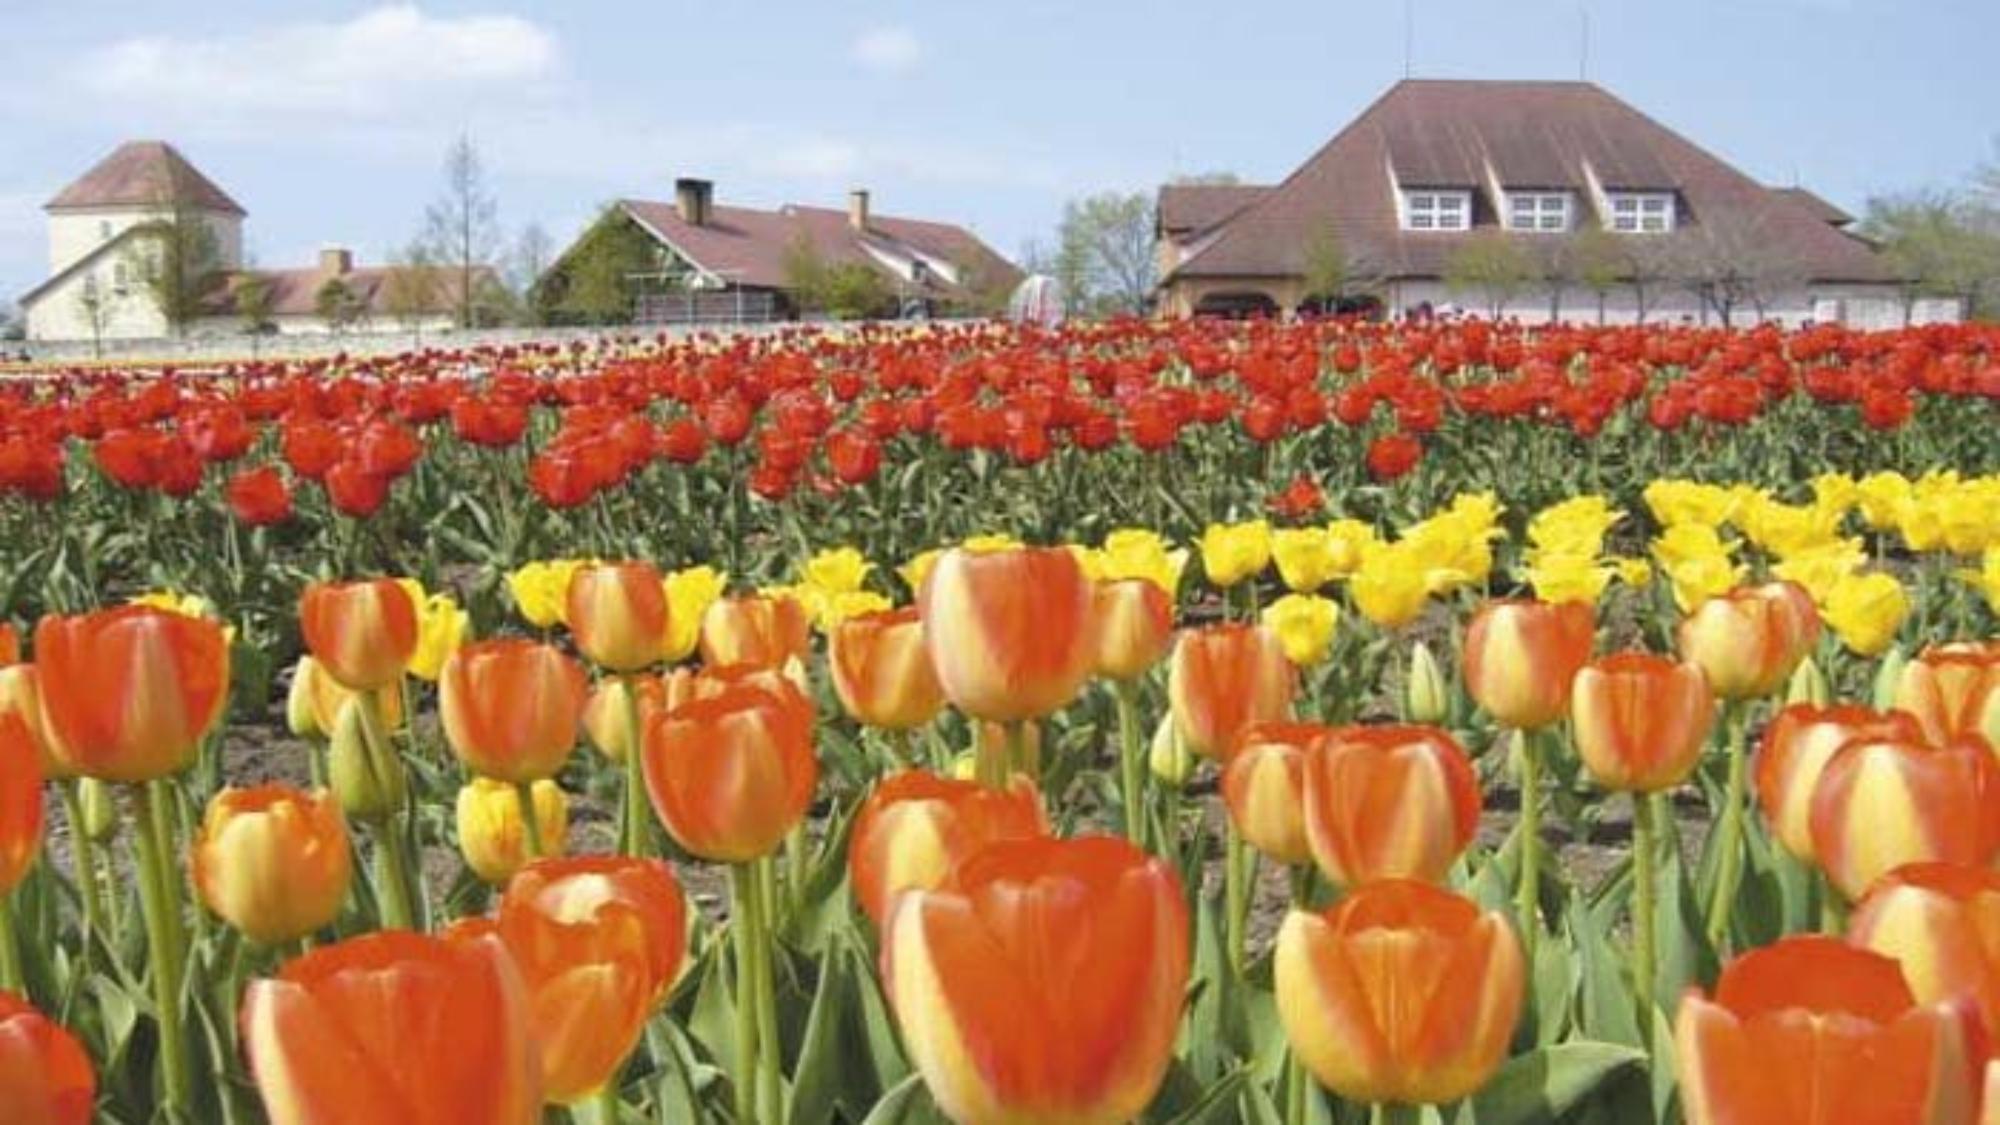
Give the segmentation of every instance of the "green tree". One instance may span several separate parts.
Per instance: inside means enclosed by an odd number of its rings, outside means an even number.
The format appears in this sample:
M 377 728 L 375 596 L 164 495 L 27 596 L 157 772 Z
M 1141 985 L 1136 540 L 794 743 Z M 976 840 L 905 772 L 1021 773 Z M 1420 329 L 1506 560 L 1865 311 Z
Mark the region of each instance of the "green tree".
M 596 220 L 556 262 L 545 271 L 528 296 L 541 323 L 605 325 L 627 323 L 633 318 L 636 277 L 660 270 L 660 252 L 655 242 L 616 204 L 604 206 Z
M 199 210 L 186 200 L 169 201 L 159 216 L 138 225 L 124 253 L 129 270 L 140 280 L 146 295 L 159 312 L 171 335 L 181 335 L 189 324 L 201 314 L 203 299 L 213 286 L 220 265 L 218 236 Z
M 880 271 L 861 262 L 829 263 L 809 238 L 802 236 L 787 248 L 783 265 L 787 286 L 801 311 L 819 312 L 838 320 L 865 319 L 893 314 L 897 297 Z
M 1443 271 L 1447 288 L 1455 294 L 1473 292 L 1480 294 L 1492 319 L 1499 319 L 1511 299 L 1538 278 L 1540 271 L 1537 263 L 1517 239 L 1501 231 L 1489 230 L 1467 237 L 1448 257 Z
M 272 319 L 276 290 L 269 275 L 251 272 L 236 274 L 229 284 L 233 306 L 242 323 L 244 332 L 254 336 L 269 333 L 275 326 Z
M 335 277 L 325 281 L 315 293 L 314 306 L 316 314 L 324 320 L 332 332 L 338 334 L 359 323 L 365 312 L 365 307 L 359 295 L 341 278 Z
M 1968 312 L 1984 308 L 2000 275 L 2000 233 L 1983 222 L 1977 200 L 1946 191 L 1924 191 L 1870 199 L 1861 231 L 1878 245 L 1896 273 L 1905 323 L 1910 322 L 1916 302 L 1923 297 L 1951 297 L 1961 302 Z
M 1144 312 L 1155 281 L 1154 202 L 1147 194 L 1107 192 L 1072 200 L 1066 204 L 1058 238 L 1056 273 L 1072 310 L 1097 315 Z
M 1348 284 L 1348 260 L 1337 231 L 1330 222 L 1315 229 L 1305 244 L 1302 277 L 1302 297 L 1309 302 L 1332 303 L 1344 295 Z

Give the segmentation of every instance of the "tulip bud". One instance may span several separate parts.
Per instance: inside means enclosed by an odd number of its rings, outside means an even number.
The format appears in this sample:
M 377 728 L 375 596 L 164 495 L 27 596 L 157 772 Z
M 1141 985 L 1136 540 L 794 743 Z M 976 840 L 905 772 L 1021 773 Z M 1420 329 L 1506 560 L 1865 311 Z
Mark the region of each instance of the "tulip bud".
M 1897 692 L 1909 657 L 1899 644 L 1888 650 L 1881 658 L 1872 688 L 1873 707 L 1877 710 L 1890 710 L 1896 706 Z
M 478 776 L 461 788 L 456 799 L 455 816 L 460 849 L 468 866 L 482 879 L 495 885 L 507 882 L 529 858 L 517 785 Z M 530 794 L 540 838 L 548 855 L 563 854 L 568 824 L 567 795 L 552 781 L 544 779 L 532 783 Z
M 320 728 L 316 720 L 312 680 L 315 663 L 310 655 L 301 657 L 294 669 L 286 698 L 286 720 L 289 731 L 296 737 L 304 739 L 322 739 L 330 733 Z
M 115 799 L 108 784 L 96 778 L 82 778 L 78 784 L 78 796 L 81 807 L 83 832 L 91 841 L 101 843 L 109 840 L 116 834 L 120 821 Z
M 1155 777 L 1176 788 L 1184 786 L 1195 764 L 1196 757 L 1180 736 L 1178 728 L 1171 715 L 1163 717 L 1151 741 L 1148 766 Z
M 305 793 L 281 784 L 243 789 L 225 788 L 211 800 L 190 853 L 190 874 L 204 904 L 252 940 L 268 946 L 293 941 L 332 922 L 347 894 L 352 867 L 347 830 L 333 799 L 323 790 Z
M 624 762 L 635 733 L 628 721 L 628 696 L 636 682 L 641 723 L 647 714 L 662 707 L 667 694 L 661 681 L 650 676 L 633 679 L 613 676 L 602 681 L 590 695 L 582 713 L 582 726 L 591 745 L 612 762 Z
M 1785 700 L 1786 704 L 1808 703 L 1817 707 L 1823 707 L 1827 705 L 1831 696 L 1831 688 L 1826 676 L 1813 658 L 1807 657 L 1800 664 L 1791 677 Z
M 382 818 L 402 806 L 405 795 L 405 778 L 402 764 L 391 747 L 376 745 L 361 709 L 368 704 L 357 696 L 342 706 L 331 737 L 329 751 L 329 770 L 331 785 L 339 798 L 343 809 L 350 817 L 367 820 Z
M 1449 692 L 1438 664 L 1427 644 L 1420 641 L 1413 646 L 1410 659 L 1408 679 L 1406 685 L 1406 713 L 1409 721 L 1422 724 L 1438 724 L 1443 722 L 1449 711 Z

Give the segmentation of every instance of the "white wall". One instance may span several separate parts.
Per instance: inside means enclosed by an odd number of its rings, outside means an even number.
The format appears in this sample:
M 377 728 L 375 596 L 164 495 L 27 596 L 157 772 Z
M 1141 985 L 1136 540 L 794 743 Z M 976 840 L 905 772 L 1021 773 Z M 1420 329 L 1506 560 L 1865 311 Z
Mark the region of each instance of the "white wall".
M 1879 329 L 1901 327 L 1904 322 L 1903 303 L 1892 286 L 1822 285 L 1787 292 L 1767 306 L 1761 318 L 1754 306 L 1742 305 L 1733 312 L 1732 322 L 1740 328 L 1768 318 L 1788 325 L 1836 321 L 1858 328 Z M 1400 315 L 1428 302 L 1434 310 L 1455 309 L 1469 315 L 1486 316 L 1489 310 L 1486 300 L 1477 290 L 1453 292 L 1440 282 L 1404 281 L 1391 284 L 1388 311 Z M 1647 288 L 1647 324 L 1699 323 L 1720 324 L 1719 317 L 1682 286 L 1665 283 Z M 1550 296 L 1544 287 L 1517 293 L 1501 314 L 1525 323 L 1546 323 L 1550 318 Z M 1598 318 L 1597 294 L 1581 287 L 1566 287 L 1561 296 L 1560 319 L 1574 323 L 1595 323 Z M 1638 321 L 1638 304 L 1632 289 L 1623 285 L 1606 295 L 1603 321 L 1608 324 L 1630 324 Z M 1911 323 L 1950 323 L 1962 319 L 1957 301 L 1927 299 L 1916 304 Z
M 146 287 L 129 275 L 121 292 L 116 281 L 117 270 L 123 263 L 120 254 L 113 253 L 68 277 L 24 307 L 27 335 L 30 340 L 91 340 L 95 335 L 110 340 L 164 336 L 167 325 Z M 91 278 L 95 280 L 101 321 L 94 329 L 85 299 Z
M 167 211 L 151 208 L 108 208 L 102 209 L 67 210 L 48 215 L 50 275 L 54 275 L 127 228 L 142 222 L 167 217 Z M 240 268 L 242 263 L 242 221 L 240 216 L 218 212 L 202 212 L 201 217 L 207 224 L 215 240 L 218 265 L 226 269 Z

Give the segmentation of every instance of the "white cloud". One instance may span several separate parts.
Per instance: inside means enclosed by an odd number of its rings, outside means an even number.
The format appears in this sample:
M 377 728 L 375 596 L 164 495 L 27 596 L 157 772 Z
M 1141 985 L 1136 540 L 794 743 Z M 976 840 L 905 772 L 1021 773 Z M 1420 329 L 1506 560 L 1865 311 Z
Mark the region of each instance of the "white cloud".
M 81 61 L 78 79 L 93 93 L 150 106 L 224 116 L 290 114 L 360 117 L 386 116 L 406 110 L 417 100 L 447 89 L 484 89 L 532 82 L 554 75 L 560 55 L 554 36 L 532 22 L 512 15 L 429 16 L 413 4 L 376 7 L 343 22 L 297 22 L 208 38 L 142 36 L 120 40 L 91 52 Z
M 855 39 L 851 49 L 851 55 L 855 62 L 868 69 L 886 73 L 901 73 L 912 69 L 922 57 L 922 46 L 915 33 L 907 27 L 885 26 L 868 30 Z

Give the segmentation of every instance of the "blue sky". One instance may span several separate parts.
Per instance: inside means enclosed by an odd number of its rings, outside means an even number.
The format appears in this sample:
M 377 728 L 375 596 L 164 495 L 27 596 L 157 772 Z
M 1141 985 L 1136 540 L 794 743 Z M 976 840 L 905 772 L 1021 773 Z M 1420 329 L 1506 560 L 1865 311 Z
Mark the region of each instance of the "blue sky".
M 415 232 L 448 140 L 467 129 L 481 147 L 510 232 L 534 220 L 565 242 L 607 198 L 668 196 L 675 175 L 709 175 L 722 202 L 769 206 L 789 201 L 838 204 L 849 186 L 871 187 L 878 211 L 963 221 L 1011 256 L 1032 236 L 1047 241 L 1065 197 L 1102 188 L 1149 189 L 1174 173 L 1226 168 L 1255 181 L 1280 179 L 1404 71 L 1405 16 L 1400 0 L 1201 3 L 1028 0 L 910 3 L 426 0 L 420 3 L 9 0 L 0 47 L 0 296 L 16 296 L 43 276 L 46 250 L 40 205 L 121 139 L 169 138 L 248 209 L 248 245 L 260 265 L 305 264 L 319 244 L 344 243 L 372 262 Z M 1771 182 L 1801 181 L 1853 209 L 1874 193 L 1955 181 L 1991 154 L 2000 125 L 2000 4 L 1979 0 L 1414 0 L 1413 72 L 1422 77 L 1569 78 L 1578 73 L 1579 10 L 1591 14 L 1590 76 L 1699 143 Z

